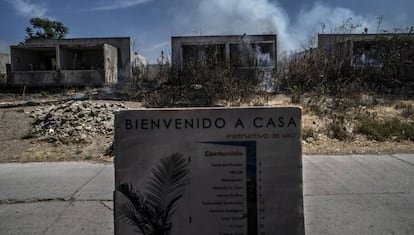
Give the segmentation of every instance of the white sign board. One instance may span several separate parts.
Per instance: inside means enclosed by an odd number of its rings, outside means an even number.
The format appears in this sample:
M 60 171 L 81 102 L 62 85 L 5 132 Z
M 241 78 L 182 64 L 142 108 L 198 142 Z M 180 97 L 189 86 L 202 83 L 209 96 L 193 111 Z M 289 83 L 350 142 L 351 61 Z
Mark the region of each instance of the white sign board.
M 138 110 L 122 111 L 116 114 L 115 125 L 115 234 L 178 235 L 249 235 L 304 234 L 302 180 L 301 118 L 301 108 L 288 107 L 284 108 L 243 108 Z

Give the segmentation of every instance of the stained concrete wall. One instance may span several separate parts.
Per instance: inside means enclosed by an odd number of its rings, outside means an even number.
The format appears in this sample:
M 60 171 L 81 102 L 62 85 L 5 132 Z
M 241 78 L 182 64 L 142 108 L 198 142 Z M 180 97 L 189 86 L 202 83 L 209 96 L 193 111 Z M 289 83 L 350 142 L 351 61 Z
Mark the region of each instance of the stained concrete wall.
M 105 80 L 105 85 L 112 85 L 117 83 L 118 77 L 118 67 L 116 66 L 118 63 L 118 55 L 117 48 L 113 46 L 105 44 L 104 47 L 104 60 Z
M 9 85 L 16 86 L 42 87 L 51 86 L 101 86 L 104 82 L 104 78 L 101 73 L 95 70 L 63 70 L 59 71 L 32 71 L 28 72 L 24 71 L 17 71 L 12 73 L 8 80 Z
M 6 64 L 10 64 L 10 55 L 5 53 L 0 53 L 0 74 L 6 74 L 7 71 Z

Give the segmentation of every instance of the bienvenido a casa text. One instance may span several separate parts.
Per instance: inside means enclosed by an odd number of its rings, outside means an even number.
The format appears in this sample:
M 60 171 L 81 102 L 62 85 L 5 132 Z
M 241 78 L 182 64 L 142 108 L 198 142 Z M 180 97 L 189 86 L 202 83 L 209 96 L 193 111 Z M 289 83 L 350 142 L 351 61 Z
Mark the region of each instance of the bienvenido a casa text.
M 173 129 L 177 130 L 188 129 L 222 129 L 228 127 L 237 129 L 250 128 L 286 128 L 297 127 L 299 121 L 292 116 L 264 117 L 260 116 L 258 117 L 242 119 L 244 118 L 237 118 L 229 120 L 222 117 L 210 118 L 206 117 L 190 118 L 167 118 L 153 119 L 149 118 L 129 119 L 125 119 L 125 130 L 152 130 Z

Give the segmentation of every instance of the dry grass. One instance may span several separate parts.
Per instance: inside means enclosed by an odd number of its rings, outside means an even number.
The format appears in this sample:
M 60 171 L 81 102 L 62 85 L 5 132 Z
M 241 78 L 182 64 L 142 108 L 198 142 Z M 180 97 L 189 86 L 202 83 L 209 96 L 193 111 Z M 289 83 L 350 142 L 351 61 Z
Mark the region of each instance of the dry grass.
M 364 94 L 350 99 L 340 99 L 333 97 L 315 97 L 310 94 L 303 94 L 297 103 L 293 103 L 291 98 L 285 95 L 278 95 L 260 100 L 258 97 L 253 103 L 262 103 L 267 106 L 275 107 L 300 105 L 303 111 L 302 122 L 302 129 L 303 149 L 305 154 L 332 154 L 373 153 L 400 153 L 414 152 L 414 116 L 411 108 L 414 104 L 414 99 L 403 100 L 397 99 L 381 99 L 377 97 Z M 252 102 L 239 104 L 241 106 L 249 106 Z
M 291 97 L 279 94 L 272 96 L 257 96 L 245 102 L 239 101 L 215 103 L 224 106 L 250 107 L 255 105 L 276 107 L 287 106 L 301 106 L 303 115 L 302 119 L 303 149 L 304 154 L 333 154 L 376 153 L 414 153 L 414 142 L 412 136 L 414 125 L 414 117 L 413 113 L 414 99 L 386 99 L 364 94 L 348 100 L 325 96 L 316 97 L 311 94 L 302 94 L 296 103 L 292 102 Z M 0 162 L 64 161 L 76 161 L 80 160 L 106 162 L 112 161 L 113 157 L 104 154 L 109 150 L 105 147 L 105 143 L 110 143 L 113 136 L 98 136 L 92 143 L 84 144 L 52 144 L 39 141 L 35 139 L 22 139 L 30 126 L 30 119 L 27 114 L 33 107 L 26 107 L 23 112 L 13 109 L 6 109 L 0 110 L 3 118 L 0 130 L 3 134 L 0 155 Z M 132 108 L 141 108 L 143 104 L 136 102 L 125 102 L 126 106 Z

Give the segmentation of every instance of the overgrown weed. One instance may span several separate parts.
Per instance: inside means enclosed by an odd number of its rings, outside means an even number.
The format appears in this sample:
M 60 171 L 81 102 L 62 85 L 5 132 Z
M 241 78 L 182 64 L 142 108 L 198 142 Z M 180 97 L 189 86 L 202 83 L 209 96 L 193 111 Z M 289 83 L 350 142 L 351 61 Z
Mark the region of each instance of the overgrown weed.
M 358 132 L 365 135 L 374 140 L 380 141 L 391 140 L 397 141 L 408 140 L 414 140 L 414 123 L 396 118 L 395 117 L 389 120 L 380 120 L 376 118 L 373 118 L 369 116 L 363 116 L 359 121 L 357 128 Z

